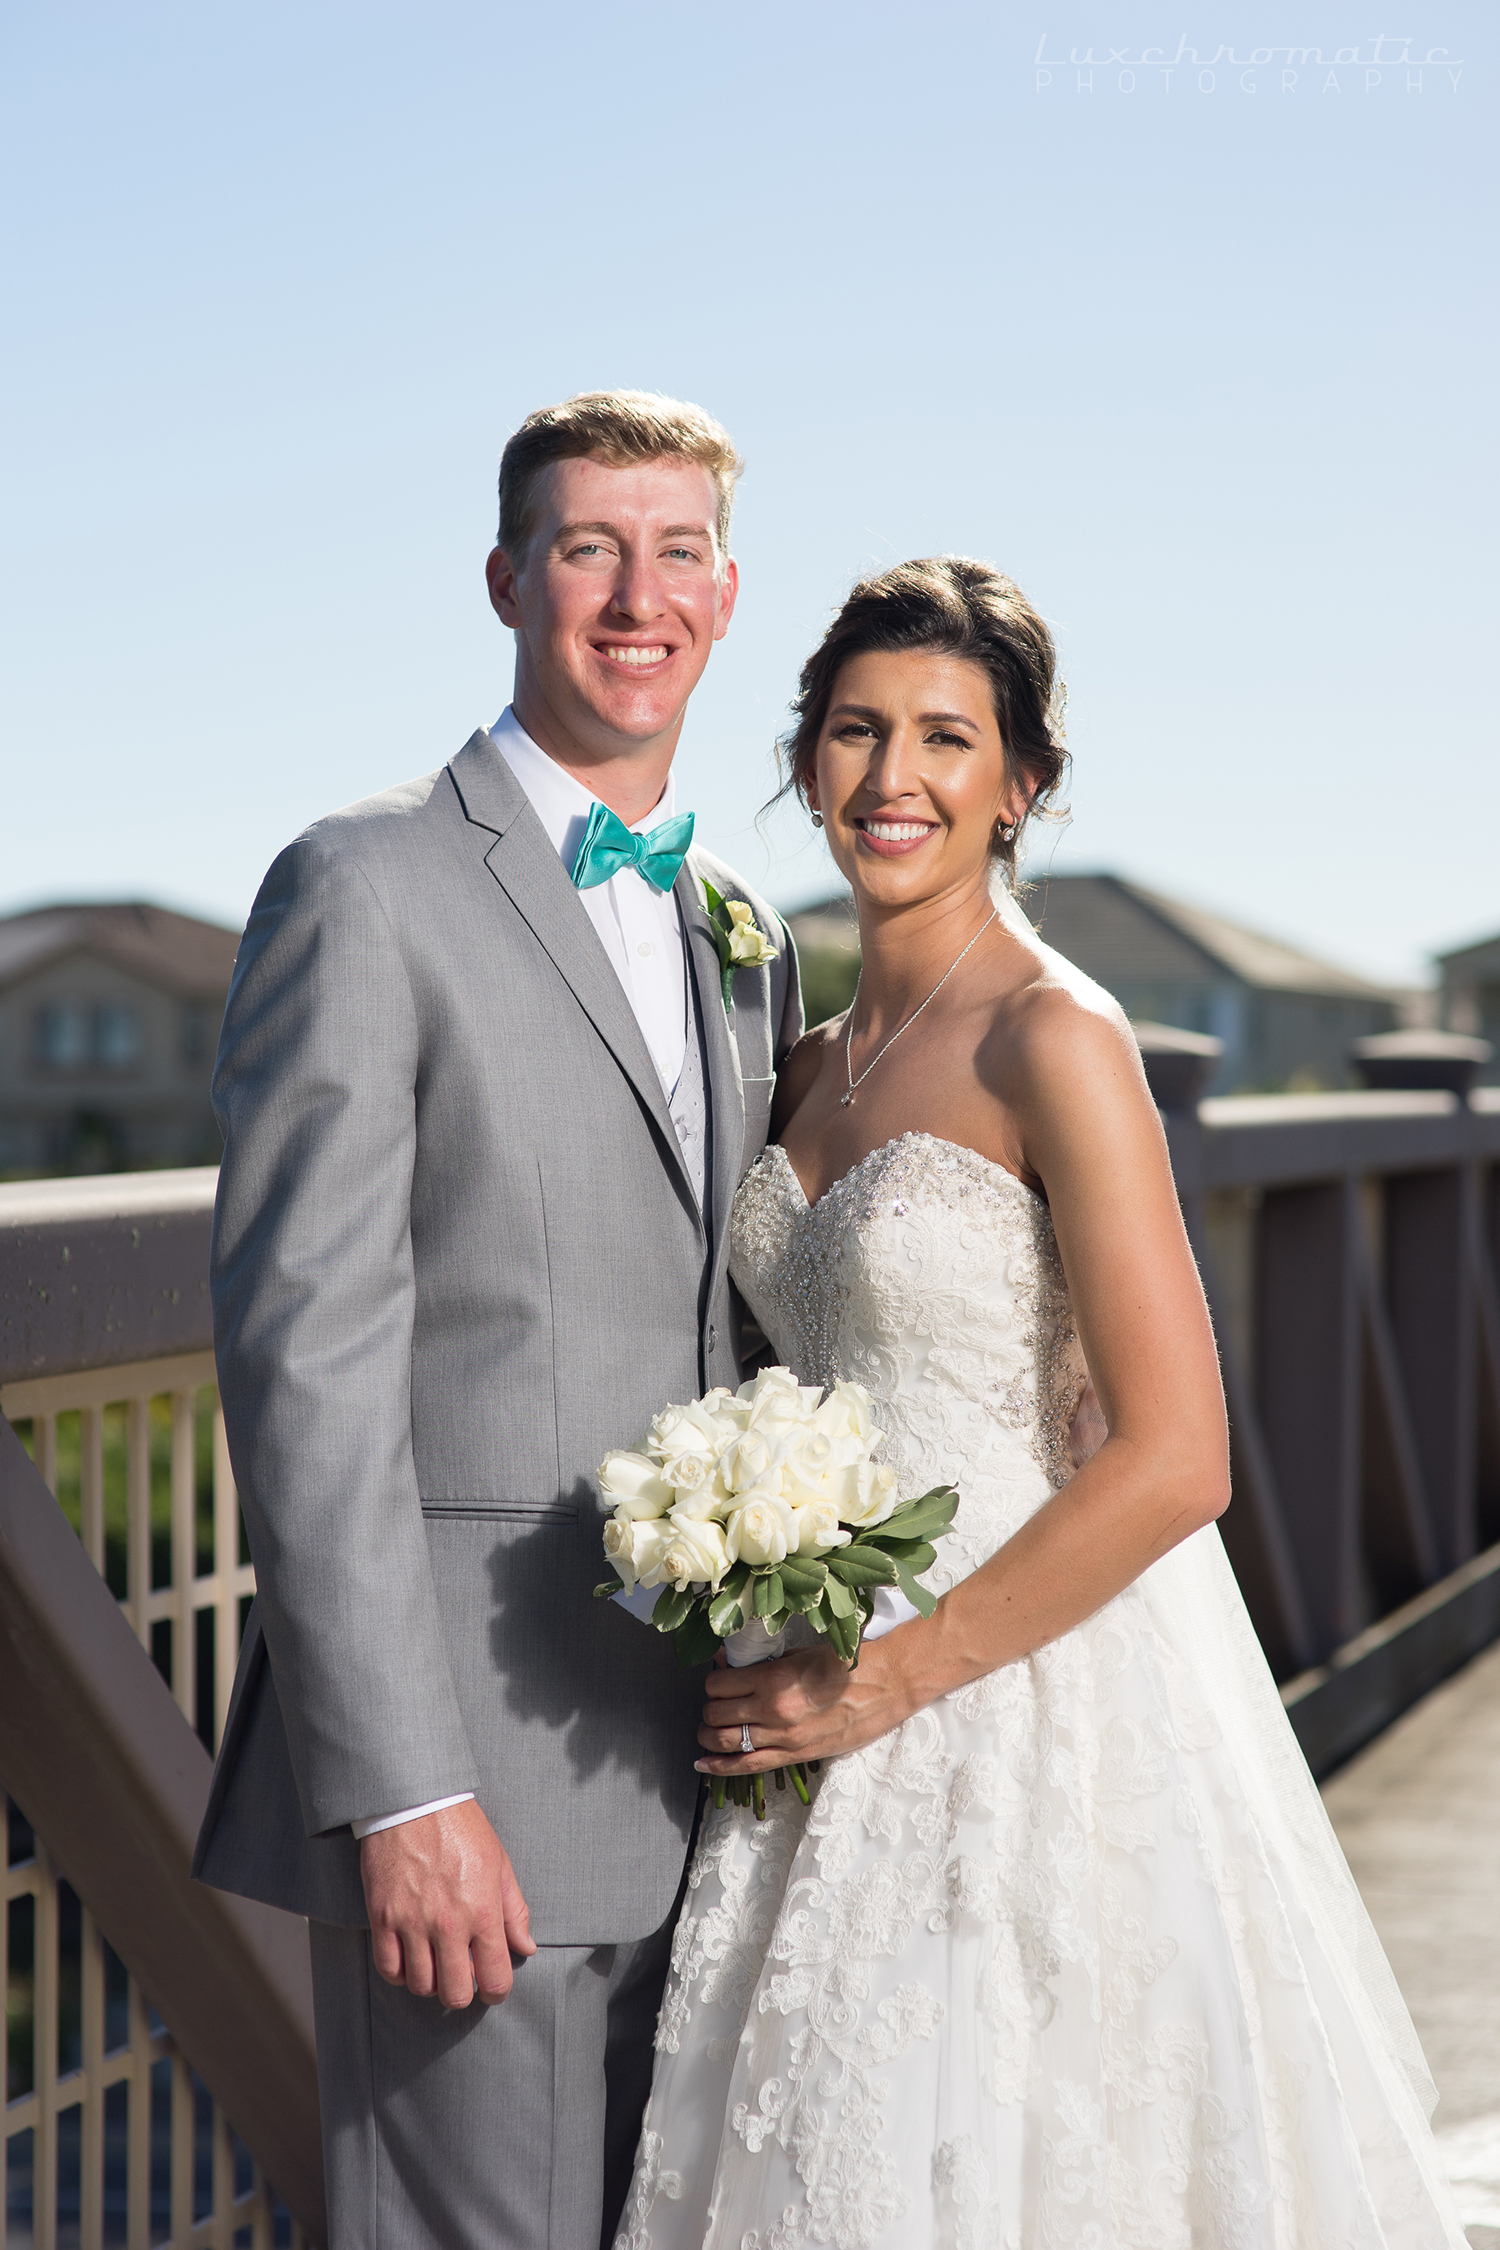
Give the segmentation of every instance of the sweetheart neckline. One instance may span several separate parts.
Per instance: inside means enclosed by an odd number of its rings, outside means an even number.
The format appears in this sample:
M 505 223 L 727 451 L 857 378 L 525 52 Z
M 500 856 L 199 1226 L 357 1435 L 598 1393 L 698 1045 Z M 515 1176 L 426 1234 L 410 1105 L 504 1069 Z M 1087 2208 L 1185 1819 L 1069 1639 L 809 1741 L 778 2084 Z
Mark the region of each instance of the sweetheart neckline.
M 776 1152 L 801 1200 L 804 1212 L 809 1215 L 821 1208 L 831 1197 L 853 1180 L 875 1159 L 908 1142 L 921 1142 L 935 1148 L 953 1150 L 972 1159 L 1045 1211 L 1050 1210 L 1046 1200 L 1006 1167 L 964 1144 L 914 1128 L 894 1136 L 859 1159 L 815 1199 L 810 1199 L 784 1145 L 778 1141 L 766 1143 L 766 1153 Z

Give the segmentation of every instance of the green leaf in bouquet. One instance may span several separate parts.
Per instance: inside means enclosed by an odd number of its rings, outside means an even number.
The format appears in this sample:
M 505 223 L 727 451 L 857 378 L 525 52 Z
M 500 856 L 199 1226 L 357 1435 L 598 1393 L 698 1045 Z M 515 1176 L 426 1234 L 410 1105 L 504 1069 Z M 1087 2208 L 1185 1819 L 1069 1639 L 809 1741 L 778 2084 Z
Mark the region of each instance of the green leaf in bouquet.
M 936 1550 L 930 1542 L 918 1539 L 894 1539 L 884 1543 L 884 1549 L 898 1567 L 919 1572 L 928 1568 L 936 1560 Z
M 597 1600 L 604 1599 L 625 1591 L 623 1583 L 619 1578 L 597 1585 L 593 1592 L 593 1598 Z
M 779 1571 L 772 1569 L 756 1577 L 754 1583 L 754 1615 L 768 1620 L 782 1609 L 784 1600 L 783 1581 Z
M 831 1616 L 842 1620 L 855 1617 L 858 1606 L 854 1594 L 837 1576 L 830 1572 L 824 1589 L 823 1600 Z
M 937 1604 L 936 1599 L 907 1568 L 901 1566 L 899 1576 L 900 1590 L 924 1618 L 929 1618 L 934 1614 Z
M 857 1663 L 860 1637 L 860 1627 L 851 1602 L 851 1613 L 847 1616 L 832 1614 L 828 1618 L 826 1631 L 830 1644 L 841 1659 L 852 1666 Z
M 959 1494 L 954 1487 L 940 1486 L 894 1510 L 891 1516 L 865 1536 L 882 1540 L 891 1536 L 903 1538 L 928 1538 L 949 1528 L 959 1505 Z
M 712 883 L 704 877 L 703 884 L 709 915 L 716 916 L 725 904 L 725 900 Z
M 659 1632 L 673 1632 L 685 1621 L 695 1599 L 689 1587 L 678 1589 L 669 1585 L 664 1587 L 653 1609 L 651 1622 Z
M 857 1541 L 847 1548 L 834 1551 L 827 1556 L 826 1563 L 830 1575 L 853 1587 L 895 1584 L 897 1575 L 894 1559 L 886 1552 Z
M 703 1606 L 695 1601 L 688 1616 L 673 1634 L 674 1649 L 681 1668 L 695 1668 L 712 1662 L 720 1644 L 720 1637 L 715 1631 Z
M 719 1593 L 710 1599 L 707 1609 L 708 1622 L 714 1633 L 721 1638 L 726 1638 L 744 1622 L 741 1590 L 733 1589 L 726 1583 Z
M 813 1558 L 788 1555 L 778 1568 L 787 1594 L 821 1593 L 827 1574 L 825 1562 Z

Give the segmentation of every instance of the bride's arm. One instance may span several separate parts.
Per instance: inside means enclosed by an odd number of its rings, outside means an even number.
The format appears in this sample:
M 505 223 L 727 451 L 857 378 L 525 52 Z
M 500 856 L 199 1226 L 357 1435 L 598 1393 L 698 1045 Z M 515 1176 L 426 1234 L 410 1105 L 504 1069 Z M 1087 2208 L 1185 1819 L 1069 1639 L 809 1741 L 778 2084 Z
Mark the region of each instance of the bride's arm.
M 1033 1652 L 1094 1614 L 1163 1553 L 1222 1513 L 1229 1496 L 1227 1431 L 1215 1347 L 1203 1294 L 1183 1227 L 1163 1134 L 1128 1026 L 1054 989 L 1039 994 L 1007 1038 L 1005 1100 L 996 1095 L 997 1145 L 1010 1145 L 1045 1186 L 1087 1362 L 1109 1434 L 1076 1475 L 985 1564 L 942 1598 L 932 1619 L 907 1624 L 866 1646 L 853 1673 L 822 1648 L 743 1672 L 708 1675 L 704 1771 L 739 1773 L 857 1750 L 944 1693 Z M 755 1756 L 726 1756 L 747 1720 L 758 1747 Z

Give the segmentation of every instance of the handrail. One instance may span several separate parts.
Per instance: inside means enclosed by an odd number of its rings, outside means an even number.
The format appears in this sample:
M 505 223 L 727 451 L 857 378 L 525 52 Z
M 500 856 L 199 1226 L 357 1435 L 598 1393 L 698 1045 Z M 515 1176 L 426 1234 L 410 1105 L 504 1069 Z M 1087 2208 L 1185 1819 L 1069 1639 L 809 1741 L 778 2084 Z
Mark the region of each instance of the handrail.
M 207 1270 L 217 1168 L 200 1169 L 46 1180 L 0 1185 L 0 1382 L 212 1349 L 212 1325 Z
M 0 1773 L 115 1949 L 151 1994 L 178 2041 L 312 2240 L 326 2240 L 314 2041 L 305 1927 L 291 1917 L 195 1884 L 187 1872 L 211 1777 L 211 1762 L 8 1423 L 0 1423 Z

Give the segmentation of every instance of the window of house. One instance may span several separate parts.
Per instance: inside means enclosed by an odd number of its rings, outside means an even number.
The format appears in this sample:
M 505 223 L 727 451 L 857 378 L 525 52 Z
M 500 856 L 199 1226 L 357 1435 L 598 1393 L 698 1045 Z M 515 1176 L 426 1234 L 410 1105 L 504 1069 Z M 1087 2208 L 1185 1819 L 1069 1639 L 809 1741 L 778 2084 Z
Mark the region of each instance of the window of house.
M 94 1060 L 106 1071 L 121 1071 L 133 1068 L 140 1060 L 142 1043 L 139 1019 L 134 1009 L 118 1004 L 104 1004 L 94 1010 L 93 1041 Z
M 140 1019 L 135 1009 L 115 1002 L 90 1008 L 76 1003 L 50 1003 L 39 1009 L 35 1019 L 35 1054 L 42 1067 L 51 1071 L 75 1073 L 87 1071 L 124 1072 L 134 1069 L 142 1059 L 143 1043 Z
M 181 1022 L 180 1050 L 182 1062 L 190 1065 L 201 1063 L 208 1056 L 210 1043 L 207 1011 L 202 1006 L 190 1005 L 183 1010 Z
M 47 1069 L 78 1070 L 89 1061 L 92 1041 L 89 1012 L 81 1006 L 54 1003 L 43 1007 L 36 1013 L 36 1057 Z

